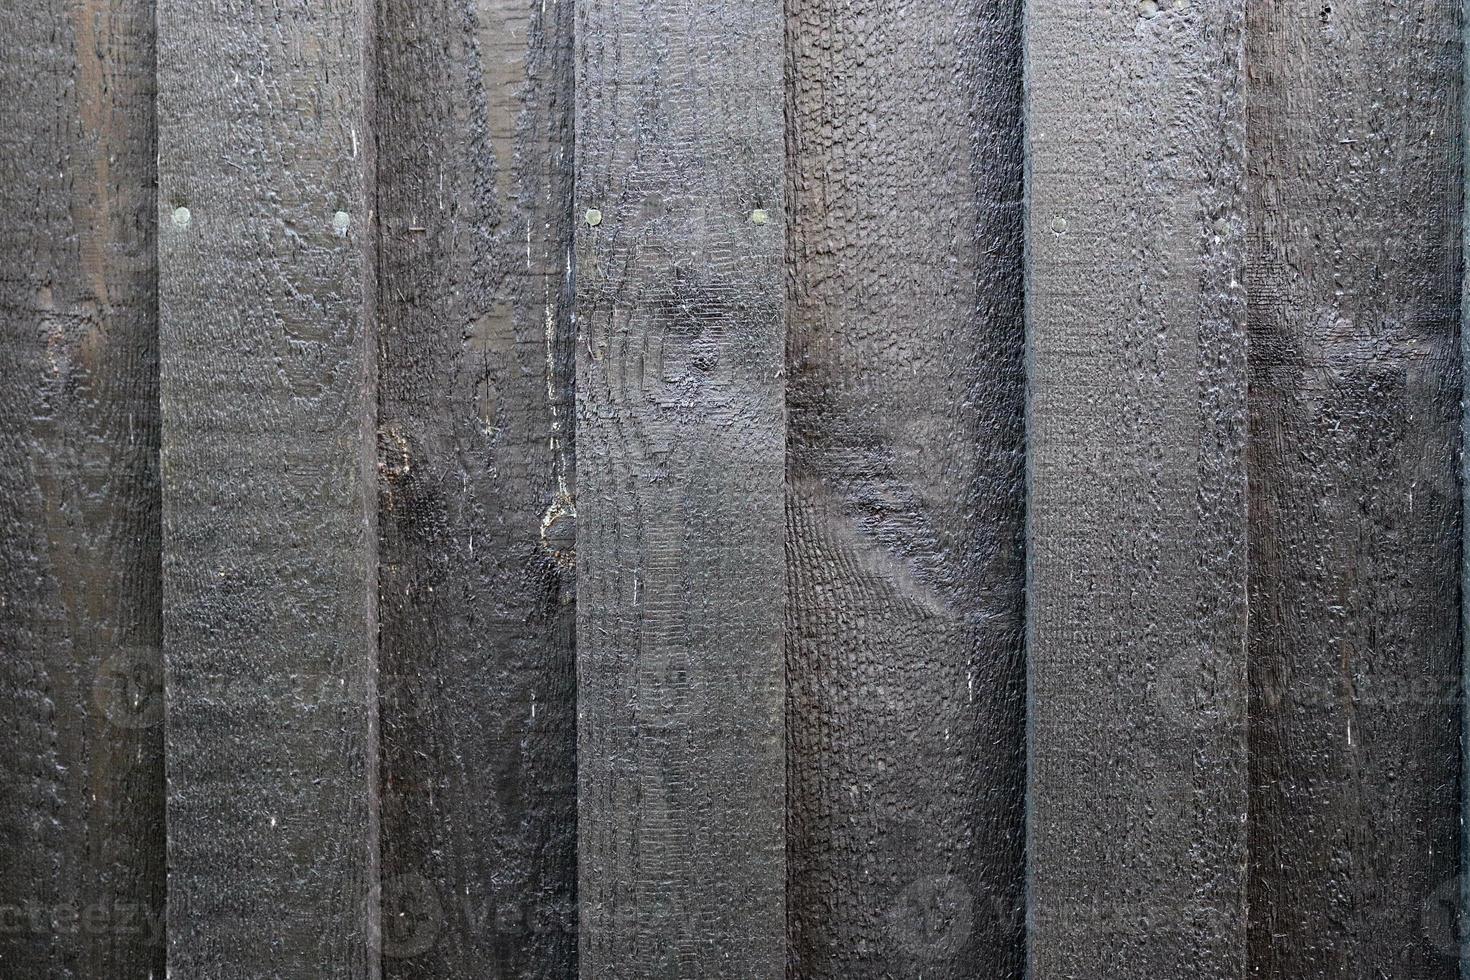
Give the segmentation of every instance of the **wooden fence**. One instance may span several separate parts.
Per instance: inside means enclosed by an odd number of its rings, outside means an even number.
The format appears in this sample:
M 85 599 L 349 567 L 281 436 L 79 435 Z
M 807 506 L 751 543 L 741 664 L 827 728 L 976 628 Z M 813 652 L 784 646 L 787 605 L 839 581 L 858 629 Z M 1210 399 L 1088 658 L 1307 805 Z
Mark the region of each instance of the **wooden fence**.
M 1447 980 L 1461 975 L 1461 538 L 1462 21 L 1448 0 L 710 0 L 37 0 L 0 9 L 0 976 L 18 978 L 364 978 L 1245 980 Z

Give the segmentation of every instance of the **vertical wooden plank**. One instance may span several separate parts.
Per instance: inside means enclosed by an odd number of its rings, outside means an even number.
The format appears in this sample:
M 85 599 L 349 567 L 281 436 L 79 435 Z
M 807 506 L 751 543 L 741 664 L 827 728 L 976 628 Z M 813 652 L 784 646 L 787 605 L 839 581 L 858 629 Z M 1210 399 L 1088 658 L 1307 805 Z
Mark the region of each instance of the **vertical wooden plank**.
M 368 77 L 371 9 L 361 0 L 164 0 L 159 4 L 160 307 L 169 862 L 169 970 L 176 977 L 357 978 L 377 976 L 377 749 L 373 273 L 375 227 Z
M 0 841 L 0 975 L 63 978 L 163 976 L 163 748 L 160 647 L 158 442 L 153 100 L 154 35 L 151 2 L 44 0 L 0 9 L 0 207 L 6 217 L 0 239 L 0 571 Z
M 782 253 L 783 235 L 782 9 L 778 0 L 719 4 L 582 0 L 577 17 L 577 371 L 580 975 L 585 978 L 776 978 L 784 972 L 783 497 L 784 442 Z
M 1470 332 L 1465 329 L 1470 320 L 1470 221 L 1465 220 L 1465 207 L 1470 198 L 1470 176 L 1466 148 L 1470 143 L 1470 78 L 1470 0 L 1461 0 L 1458 53 L 1461 62 L 1459 84 L 1460 207 L 1457 214 L 1460 238 L 1459 319 L 1461 410 L 1458 452 L 1461 535 L 1460 539 L 1459 644 L 1460 661 L 1455 676 L 1456 703 L 1460 714 L 1459 769 L 1460 848 L 1457 886 L 1444 889 L 1439 896 L 1437 923 L 1441 942 L 1453 948 L 1459 960 L 1459 980 L 1470 980 L 1470 937 L 1465 934 L 1465 923 L 1470 920 L 1470 822 L 1465 819 L 1470 810 L 1470 709 L 1465 692 L 1470 689 L 1470 570 L 1470 523 L 1465 517 L 1470 508 L 1470 405 L 1466 404 L 1464 385 L 1470 374 Z
M 1458 273 L 1460 23 L 1457 3 L 1350 0 L 1331 4 L 1253 0 L 1250 5 L 1250 125 L 1252 242 L 1250 250 L 1252 811 L 1251 946 L 1253 976 L 1299 980 L 1348 976 L 1447 978 L 1457 974 L 1453 934 L 1427 932 L 1431 900 L 1453 899 L 1458 862 L 1459 493 L 1455 473 L 1459 410 Z
M 1028 338 L 1030 789 L 1030 977 L 1242 977 L 1245 969 L 1246 664 L 1245 345 L 1243 158 L 1243 4 L 1165 0 L 1081 5 L 1065 0 L 1029 0 L 1027 30 L 1029 182 Z
M 494 976 L 563 980 L 575 974 L 575 662 L 571 273 L 572 2 L 562 0 L 383 0 L 379 8 L 378 111 L 380 202 L 380 588 L 382 617 L 384 974 L 421 980 Z
M 788 735 L 789 739 L 788 916 L 792 977 L 1020 977 L 1023 969 L 1023 796 L 1025 771 L 1022 529 L 1023 419 L 1020 3 L 1010 0 L 958 5 L 936 1 L 866 10 L 838 0 L 789 0 L 788 9 L 791 233 L 788 356 Z

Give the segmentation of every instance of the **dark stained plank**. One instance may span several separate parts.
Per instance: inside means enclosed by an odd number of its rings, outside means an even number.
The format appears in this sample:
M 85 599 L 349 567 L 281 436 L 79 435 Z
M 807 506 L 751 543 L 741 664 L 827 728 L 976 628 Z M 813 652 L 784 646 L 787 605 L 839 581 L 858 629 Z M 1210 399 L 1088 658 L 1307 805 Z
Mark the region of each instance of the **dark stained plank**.
M 1458 976 L 1451 916 L 1459 858 L 1458 725 L 1460 503 L 1455 470 L 1459 420 L 1460 5 L 1349 0 L 1332 4 L 1254 0 L 1249 4 L 1251 212 L 1249 295 L 1251 406 L 1251 975 L 1263 978 L 1411 977 L 1428 980 Z
M 40 0 L 0 8 L 0 210 L 0 496 L 0 833 L 0 977 L 71 978 L 164 976 L 164 858 L 156 309 L 153 7 L 150 2 Z
M 1025 777 L 1022 518 L 1023 419 L 1020 3 L 1010 0 L 959 5 L 931 0 L 870 10 L 837 0 L 788 0 L 791 235 L 788 353 L 788 920 L 792 978 L 1018 978 L 1024 966 L 1023 796 Z
M 164 0 L 159 8 L 160 333 L 163 430 L 165 663 L 168 701 L 169 967 L 173 977 L 326 979 L 377 977 L 377 690 L 374 274 L 375 225 L 369 106 L 371 11 L 362 0 Z
M 722 4 L 580 0 L 577 19 L 577 350 L 579 837 L 580 975 L 585 978 L 731 978 L 771 980 L 784 973 L 784 525 L 782 8 L 776 0 Z
M 1458 320 L 1460 352 L 1461 413 L 1458 452 L 1458 472 L 1460 491 L 1460 533 L 1459 640 L 1460 658 L 1449 690 L 1460 715 L 1459 769 L 1460 850 L 1457 886 L 1446 886 L 1435 894 L 1437 902 L 1427 910 L 1443 948 L 1459 956 L 1461 980 L 1470 976 L 1470 944 L 1465 933 L 1463 916 L 1470 912 L 1470 868 L 1465 867 L 1470 851 L 1470 823 L 1465 819 L 1470 807 L 1470 719 L 1465 693 L 1470 672 L 1470 555 L 1470 524 L 1465 515 L 1470 506 L 1470 405 L 1465 404 L 1465 378 L 1470 375 L 1470 342 L 1465 325 L 1470 322 L 1470 223 L 1465 220 L 1465 203 L 1470 200 L 1470 169 L 1466 165 L 1466 147 L 1470 137 L 1470 71 L 1470 19 L 1463 14 L 1460 25 L 1462 43 L 1457 53 L 1462 63 L 1458 81 L 1461 182 L 1460 206 L 1456 213 L 1461 241 Z
M 384 0 L 379 5 L 378 114 L 380 228 L 380 536 L 384 973 L 417 980 L 495 977 L 564 979 L 575 975 L 576 800 L 574 627 L 573 342 L 571 317 L 572 3 L 565 0 Z
M 1029 467 L 1028 566 L 1030 972 L 1033 980 L 1072 978 L 1242 977 L 1246 950 L 1246 571 L 1244 203 L 1243 6 L 1239 3 L 1155 2 L 1084 5 L 1065 0 L 1029 0 L 1027 29 Z

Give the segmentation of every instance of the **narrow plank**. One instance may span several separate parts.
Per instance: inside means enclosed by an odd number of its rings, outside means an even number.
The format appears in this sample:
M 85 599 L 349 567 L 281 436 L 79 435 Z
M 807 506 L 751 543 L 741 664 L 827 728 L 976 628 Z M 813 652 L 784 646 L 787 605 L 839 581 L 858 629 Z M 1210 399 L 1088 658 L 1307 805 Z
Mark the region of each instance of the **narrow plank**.
M 779 2 L 651 4 L 582 0 L 577 11 L 577 266 L 578 678 L 580 975 L 585 978 L 777 978 L 784 974 L 783 493 L 784 437 L 782 9 Z
M 169 860 L 169 971 L 174 977 L 327 979 L 377 977 L 377 667 L 373 292 L 372 134 L 368 127 L 371 11 L 362 0 L 163 0 L 159 6 L 160 309 Z
M 383 0 L 379 8 L 378 117 L 380 228 L 380 550 L 384 925 L 384 975 L 422 980 L 492 977 L 565 979 L 576 974 L 573 355 L 571 277 L 572 3 L 568 0 Z
M 155 237 L 152 3 L 117 0 L 45 1 L 0 9 L 0 205 L 6 218 L 0 238 L 0 570 L 0 784 L 0 976 L 59 978 L 162 976 L 164 863 Z
M 1020 3 L 1012 0 L 957 5 L 933 0 L 867 11 L 840 0 L 789 0 L 788 10 L 791 228 L 788 356 L 788 865 L 789 975 L 805 979 L 897 976 L 1019 978 L 1024 966 L 1023 832 L 1025 765 L 1023 634 L 1023 383 Z
M 1461 573 L 1459 598 L 1460 660 L 1455 676 L 1456 702 L 1460 715 L 1459 755 L 1460 861 L 1458 888 L 1446 888 L 1439 903 L 1431 909 L 1439 936 L 1457 943 L 1461 980 L 1470 980 L 1470 943 L 1464 933 L 1464 916 L 1470 913 L 1470 868 L 1465 867 L 1470 851 L 1470 822 L 1465 819 L 1470 810 L 1470 735 L 1470 708 L 1464 693 L 1470 689 L 1470 571 L 1470 522 L 1464 517 L 1470 509 L 1470 408 L 1465 402 L 1464 380 L 1470 376 L 1470 336 L 1465 327 L 1470 321 L 1470 223 L 1465 218 L 1465 202 L 1470 199 L 1470 169 L 1466 165 L 1466 148 L 1470 143 L 1470 57 L 1470 13 L 1462 5 L 1459 92 L 1459 118 L 1461 182 L 1460 207 L 1456 213 L 1459 222 L 1461 266 L 1459 320 L 1461 407 L 1458 459 L 1461 496 Z
M 1459 857 L 1458 726 L 1460 503 L 1455 470 L 1459 420 L 1459 4 L 1356 1 L 1325 3 L 1250 2 L 1250 202 L 1251 548 L 1252 976 L 1298 980 L 1345 976 L 1456 977 L 1455 920 L 1435 907 L 1453 904 Z
M 1246 571 L 1244 203 L 1243 4 L 1166 0 L 1080 6 L 1067 0 L 1029 0 L 1027 30 L 1029 184 L 1028 645 L 1030 756 L 1028 829 L 1031 978 L 1241 978 L 1246 968 Z

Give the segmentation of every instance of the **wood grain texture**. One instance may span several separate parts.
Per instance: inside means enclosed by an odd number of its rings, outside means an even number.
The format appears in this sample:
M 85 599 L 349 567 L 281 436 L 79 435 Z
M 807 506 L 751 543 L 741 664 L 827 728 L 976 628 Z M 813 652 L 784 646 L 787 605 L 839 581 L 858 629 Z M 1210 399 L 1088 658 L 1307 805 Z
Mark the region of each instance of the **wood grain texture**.
M 791 978 L 1020 977 L 1023 969 L 1023 796 L 1025 771 L 1022 524 L 1023 420 L 1020 4 L 1011 0 L 958 5 L 931 1 L 866 10 L 838 0 L 788 0 L 789 238 L 788 372 L 788 912 Z
M 572 245 L 572 3 L 567 0 L 381 0 L 379 21 L 378 116 L 380 231 L 380 537 L 384 969 L 386 976 L 432 980 L 497 977 L 564 979 L 575 975 L 575 748 Z
M 1251 542 L 1252 976 L 1267 978 L 1412 977 L 1429 980 L 1457 975 L 1451 915 L 1436 930 L 1432 904 L 1454 897 L 1458 863 L 1459 492 L 1455 473 L 1459 418 L 1459 150 L 1460 18 L 1457 4 L 1360 1 L 1321 3 L 1252 1 L 1250 5 L 1250 202 Z
M 784 436 L 782 9 L 779 2 L 634 4 L 612 0 L 581 0 L 577 16 L 577 248 L 578 696 L 580 975 L 585 978 L 731 978 L 773 980 L 784 973 L 783 494 Z
M 1440 940 L 1459 957 L 1459 980 L 1470 980 L 1470 940 L 1463 928 L 1470 910 L 1470 827 L 1464 816 L 1470 808 L 1470 730 L 1470 713 L 1464 693 L 1470 689 L 1470 572 L 1470 523 L 1465 516 L 1470 510 L 1470 441 L 1470 405 L 1466 404 L 1464 385 L 1470 374 L 1470 334 L 1464 327 L 1470 320 L 1470 238 L 1470 221 L 1465 220 L 1464 207 L 1470 199 L 1470 169 L 1466 165 L 1466 147 L 1470 134 L 1470 48 L 1470 3 L 1460 0 L 1459 138 L 1461 172 L 1460 201 L 1456 215 L 1460 234 L 1459 319 L 1461 410 L 1458 457 L 1461 535 L 1459 604 L 1460 660 L 1455 679 L 1456 703 L 1460 712 L 1459 775 L 1460 843 L 1458 886 L 1445 888 L 1435 911 Z
M 0 976 L 66 978 L 162 976 L 164 859 L 161 670 L 153 96 L 154 36 L 151 2 L 45 0 L 0 8 L 0 204 L 6 220 L 0 234 L 0 562 L 0 951 Z
M 1241 3 L 1160 2 L 1080 5 L 1063 0 L 1028 0 L 1027 36 L 1029 461 L 1028 565 L 1030 976 L 1036 980 L 1075 978 L 1242 977 L 1245 968 L 1246 664 L 1245 364 L 1243 10 Z
M 172 976 L 192 978 L 372 978 L 378 971 L 377 689 L 374 273 L 375 228 L 369 71 L 372 10 L 360 0 L 164 0 L 159 5 L 160 306 L 169 864 L 169 965 Z

